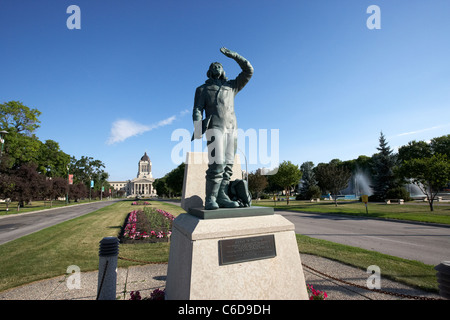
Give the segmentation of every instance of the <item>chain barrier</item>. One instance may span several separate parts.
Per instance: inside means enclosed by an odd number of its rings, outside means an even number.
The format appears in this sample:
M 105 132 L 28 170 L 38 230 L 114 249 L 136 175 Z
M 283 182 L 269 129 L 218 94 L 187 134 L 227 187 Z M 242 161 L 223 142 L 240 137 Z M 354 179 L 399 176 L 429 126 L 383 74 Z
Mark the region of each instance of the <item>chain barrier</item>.
M 440 298 L 433 298 L 429 297 L 417 296 L 405 294 L 386 291 L 379 289 L 369 289 L 368 287 L 349 282 L 332 276 L 317 270 L 309 266 L 302 263 L 302 266 L 315 272 L 321 275 L 339 282 L 355 287 L 373 292 L 390 295 L 402 298 L 417 300 L 444 300 Z M 155 262 L 138 260 L 121 257 L 119 255 L 118 259 L 134 262 L 140 263 L 153 264 L 168 264 L 168 262 Z
M 379 289 L 369 289 L 368 287 L 349 282 L 332 276 L 325 273 L 319 271 L 313 268 L 302 263 L 303 266 L 317 273 L 326 277 L 345 284 L 362 289 L 368 290 L 368 291 L 380 293 L 394 296 L 404 298 L 416 300 L 444 300 L 440 298 L 433 298 L 429 297 L 417 296 L 405 294 L 386 291 Z

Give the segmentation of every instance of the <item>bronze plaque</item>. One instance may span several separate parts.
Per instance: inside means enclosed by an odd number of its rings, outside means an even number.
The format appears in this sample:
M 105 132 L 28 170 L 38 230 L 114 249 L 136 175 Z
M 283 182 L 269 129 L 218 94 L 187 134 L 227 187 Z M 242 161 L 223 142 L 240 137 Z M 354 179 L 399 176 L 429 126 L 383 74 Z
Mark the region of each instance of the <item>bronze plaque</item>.
M 223 240 L 219 240 L 219 265 L 224 265 L 255 260 L 271 258 L 276 256 L 276 252 L 274 235 L 266 235 L 264 236 L 249 237 Z

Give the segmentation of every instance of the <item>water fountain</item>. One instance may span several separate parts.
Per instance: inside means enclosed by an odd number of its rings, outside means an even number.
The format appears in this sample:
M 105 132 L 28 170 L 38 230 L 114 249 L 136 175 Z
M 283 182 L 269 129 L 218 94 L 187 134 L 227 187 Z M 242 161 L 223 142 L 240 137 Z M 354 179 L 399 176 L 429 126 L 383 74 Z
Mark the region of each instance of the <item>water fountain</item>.
M 368 174 L 361 170 L 357 169 L 352 175 L 349 181 L 349 184 L 347 188 L 341 191 L 342 196 L 338 198 L 343 198 L 347 200 L 358 200 L 361 195 L 369 195 L 369 196 L 373 194 L 373 190 L 370 186 L 371 182 Z
M 369 175 L 363 172 L 364 171 L 357 170 L 354 174 L 351 179 L 353 180 L 353 191 L 358 198 L 361 195 L 367 195 L 369 196 L 373 194 L 373 190 L 370 186 L 371 182 Z
M 413 183 L 409 183 L 405 185 L 406 190 L 410 193 L 410 197 L 414 199 L 422 199 L 426 197 L 426 196 L 423 192 L 419 187 L 419 186 Z

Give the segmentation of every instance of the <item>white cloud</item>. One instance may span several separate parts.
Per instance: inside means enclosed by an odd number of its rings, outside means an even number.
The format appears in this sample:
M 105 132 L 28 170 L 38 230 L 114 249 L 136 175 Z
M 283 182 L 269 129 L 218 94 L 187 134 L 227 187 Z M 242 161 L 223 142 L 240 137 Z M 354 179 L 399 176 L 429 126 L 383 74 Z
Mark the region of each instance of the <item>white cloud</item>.
M 133 136 L 139 135 L 152 129 L 151 127 L 128 120 L 123 120 L 118 120 L 113 123 L 112 126 L 109 139 L 107 140 L 107 144 L 112 144 L 116 143 L 121 142 Z
M 397 136 L 402 136 L 411 135 L 424 132 L 427 131 L 433 130 L 443 127 L 441 126 L 434 126 L 434 127 L 423 129 L 415 131 L 407 132 L 398 134 Z
M 131 137 L 139 135 L 157 128 L 169 125 L 177 119 L 177 115 L 173 115 L 154 124 L 150 125 L 141 124 L 131 120 L 121 119 L 114 122 L 113 123 L 111 128 L 110 135 L 106 143 L 110 145 L 121 142 Z M 181 117 L 186 114 L 189 110 L 184 110 L 179 113 Z

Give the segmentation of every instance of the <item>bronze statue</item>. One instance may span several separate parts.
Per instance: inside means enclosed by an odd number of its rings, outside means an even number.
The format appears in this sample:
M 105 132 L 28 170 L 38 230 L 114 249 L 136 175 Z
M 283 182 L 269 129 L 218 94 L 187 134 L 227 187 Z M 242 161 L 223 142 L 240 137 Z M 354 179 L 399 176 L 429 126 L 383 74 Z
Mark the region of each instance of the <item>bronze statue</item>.
M 243 71 L 233 80 L 228 80 L 221 64 L 217 62 L 211 64 L 207 73 L 208 80 L 196 89 L 193 110 L 194 132 L 193 138 L 201 138 L 202 134 L 206 133 L 208 152 L 208 169 L 206 173 L 206 186 L 205 209 L 210 210 L 221 208 L 234 208 L 239 207 L 239 203 L 230 199 L 228 195 L 228 189 L 237 146 L 237 123 L 234 108 L 234 97 L 248 82 L 253 74 L 253 68 L 249 61 L 235 52 L 223 47 L 219 50 L 226 56 L 235 60 Z M 203 111 L 205 111 L 205 119 L 203 119 Z

